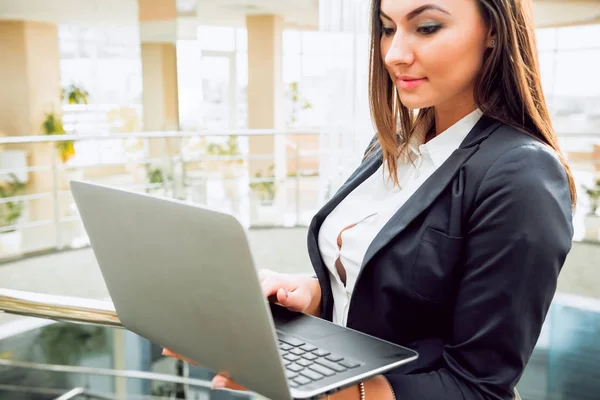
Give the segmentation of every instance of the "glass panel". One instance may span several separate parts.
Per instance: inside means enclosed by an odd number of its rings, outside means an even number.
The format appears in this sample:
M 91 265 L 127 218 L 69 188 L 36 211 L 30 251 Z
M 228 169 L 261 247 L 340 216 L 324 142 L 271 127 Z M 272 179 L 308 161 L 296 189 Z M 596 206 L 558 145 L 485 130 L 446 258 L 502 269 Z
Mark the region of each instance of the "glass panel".
M 229 128 L 229 111 L 230 63 L 228 57 L 223 57 L 203 56 L 201 62 L 202 92 L 201 114 L 200 127 L 210 129 Z
M 282 43 L 283 41 L 283 54 L 299 54 L 301 51 L 301 34 L 299 31 L 289 30 L 285 30 L 283 33 Z
M 235 28 L 218 26 L 199 26 L 197 32 L 199 42 L 202 50 L 223 51 L 235 51 L 235 37 L 236 33 Z
M 247 30 L 244 28 L 238 28 L 240 29 L 236 29 L 236 51 L 239 52 L 247 52 L 248 48 Z
M 92 367 L 97 368 L 113 368 L 114 363 L 113 354 L 113 332 L 111 328 L 89 326 L 74 324 L 53 323 L 6 338 L 0 341 L 0 353 L 3 359 L 34 363 Z M 62 372 L 54 372 L 23 368 L 0 366 L 0 384 L 16 386 L 58 389 L 69 389 L 82 386 L 92 390 L 111 394 L 115 389 L 113 378 L 105 376 L 87 376 Z M 16 398 L 14 397 L 3 397 L 0 391 L 0 398 Z
M 597 76 L 600 63 L 600 49 L 596 50 L 583 50 L 564 52 L 558 52 L 557 57 L 556 84 L 556 94 L 581 97 L 590 96 L 596 96 L 600 95 L 600 80 Z
M 539 55 L 540 71 L 542 82 L 543 89 L 548 101 L 554 93 L 555 77 L 555 65 L 556 55 L 553 53 L 540 53 Z
M 565 27 L 558 29 L 558 49 L 581 49 L 600 48 L 600 25 L 589 25 L 585 26 Z
M 180 128 L 185 131 L 197 130 L 199 125 L 199 115 L 202 105 L 200 97 L 202 86 L 201 78 L 198 72 L 201 70 L 201 51 L 196 40 L 179 40 L 177 44 L 178 95 L 179 101 Z
M 557 28 L 543 28 L 536 30 L 536 36 L 538 51 L 542 52 L 551 51 L 555 48 L 557 41 Z
M 248 125 L 248 117 L 247 112 L 248 108 L 247 99 L 248 75 L 248 56 L 246 52 L 236 53 L 236 67 L 237 79 L 236 83 L 237 87 L 237 113 L 236 120 L 238 129 L 246 129 Z
M 301 58 L 300 54 L 289 53 L 283 55 L 283 80 L 285 83 L 298 82 L 301 78 L 302 67 L 301 63 L 302 58 Z

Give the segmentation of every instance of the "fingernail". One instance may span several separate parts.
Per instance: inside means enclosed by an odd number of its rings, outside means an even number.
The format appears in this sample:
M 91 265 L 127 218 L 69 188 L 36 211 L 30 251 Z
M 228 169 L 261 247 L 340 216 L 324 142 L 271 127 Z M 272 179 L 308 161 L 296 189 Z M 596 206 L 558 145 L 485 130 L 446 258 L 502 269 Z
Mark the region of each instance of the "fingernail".
M 225 383 L 224 380 L 215 378 L 212 382 L 212 389 L 221 389 L 225 387 Z

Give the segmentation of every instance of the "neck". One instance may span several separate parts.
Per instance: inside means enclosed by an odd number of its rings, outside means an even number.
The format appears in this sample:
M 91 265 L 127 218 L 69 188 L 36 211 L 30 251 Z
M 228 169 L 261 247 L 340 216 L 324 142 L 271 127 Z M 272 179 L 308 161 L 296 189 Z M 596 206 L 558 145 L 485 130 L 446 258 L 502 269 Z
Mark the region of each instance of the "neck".
M 446 105 L 448 106 L 442 105 L 435 106 L 435 134 L 436 136 L 444 132 L 453 125 L 472 112 L 477 109 L 477 106 L 473 100 Z

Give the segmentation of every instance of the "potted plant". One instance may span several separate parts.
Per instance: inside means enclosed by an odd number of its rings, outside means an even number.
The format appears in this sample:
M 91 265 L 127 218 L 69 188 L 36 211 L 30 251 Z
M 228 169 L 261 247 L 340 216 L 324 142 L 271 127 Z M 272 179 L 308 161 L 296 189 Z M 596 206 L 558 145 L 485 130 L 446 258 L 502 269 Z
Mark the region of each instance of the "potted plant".
M 0 205 L 0 229 L 3 229 L 0 233 L 0 253 L 5 254 L 12 254 L 17 253 L 21 250 L 22 236 L 22 232 L 14 228 L 7 227 L 13 227 L 19 222 L 24 210 L 24 201 L 7 201 L 5 200 L 13 197 L 21 195 L 27 185 L 18 179 L 15 174 L 9 174 L 10 180 L 0 184 L 0 199 L 4 200 Z
M 42 125 L 43 131 L 46 135 L 63 135 L 67 133 L 64 128 L 62 118 L 54 112 L 46 113 L 46 117 Z M 56 147 L 60 158 L 63 163 L 65 163 L 75 155 L 74 141 L 70 140 L 64 141 L 56 142 Z
M 590 187 L 583 187 L 588 197 L 590 206 L 588 213 L 585 218 L 586 239 L 596 241 L 600 240 L 600 179 L 596 179 L 594 185 Z
M 152 194 L 153 193 L 158 193 L 162 192 L 166 196 L 167 182 L 171 181 L 172 177 L 164 171 L 162 167 L 158 166 L 146 165 L 146 179 L 148 184 L 154 186 L 146 189 L 146 193 Z
M 238 181 L 246 172 L 244 168 L 241 168 L 244 164 L 239 147 L 238 136 L 234 135 L 229 135 L 224 143 L 214 142 L 207 143 L 205 148 L 206 155 L 220 158 L 217 160 L 209 160 L 204 164 L 210 172 L 217 174 L 219 180 L 222 180 L 224 192 L 227 200 L 231 205 L 231 207 L 236 213 L 240 206 L 239 182 Z
M 289 117 L 288 122 L 288 126 L 292 126 L 296 124 L 299 112 L 312 108 L 312 105 L 307 99 L 300 95 L 298 84 L 299 83 L 294 81 L 290 83 L 288 90 L 288 94 L 291 104 L 291 108 Z
M 263 176 L 261 172 L 257 172 L 254 176 L 257 181 L 253 182 L 249 184 L 250 189 L 255 193 L 261 205 L 266 206 L 273 205 L 275 199 L 276 191 L 276 185 L 274 173 L 274 165 L 270 165 L 268 169 L 268 175 Z
M 63 101 L 69 104 L 89 104 L 89 92 L 84 89 L 79 87 L 73 84 L 61 89 L 61 97 Z
M 250 183 L 249 186 L 252 193 L 251 202 L 251 216 L 254 225 L 261 225 L 272 226 L 282 223 L 282 217 L 276 204 L 276 198 L 278 186 L 275 178 L 274 169 L 274 165 L 270 165 L 266 174 L 258 172 L 254 175 L 255 181 Z

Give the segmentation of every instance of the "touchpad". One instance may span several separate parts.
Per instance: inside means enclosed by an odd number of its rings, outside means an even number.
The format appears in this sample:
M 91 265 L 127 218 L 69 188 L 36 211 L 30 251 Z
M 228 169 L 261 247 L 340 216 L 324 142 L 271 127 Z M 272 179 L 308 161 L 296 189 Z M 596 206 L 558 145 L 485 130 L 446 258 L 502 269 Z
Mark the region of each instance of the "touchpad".
M 270 303 L 271 312 L 274 320 L 276 329 L 280 332 L 301 336 L 307 339 L 311 339 L 315 340 L 327 336 L 345 331 L 345 329 L 332 323 L 302 313 L 294 312 L 275 304 Z

